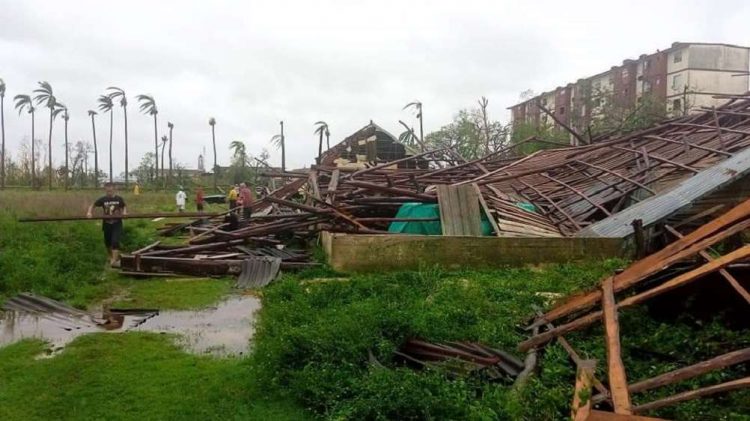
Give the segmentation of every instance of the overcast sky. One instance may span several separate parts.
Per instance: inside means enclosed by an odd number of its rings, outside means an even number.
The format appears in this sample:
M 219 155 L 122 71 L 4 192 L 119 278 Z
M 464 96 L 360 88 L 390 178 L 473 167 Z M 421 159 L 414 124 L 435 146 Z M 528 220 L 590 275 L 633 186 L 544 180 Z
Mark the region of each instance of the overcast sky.
M 330 126 L 332 143 L 337 142 L 369 122 L 370 118 L 396 135 L 401 131 L 397 120 L 413 121 L 414 115 L 400 109 L 415 98 L 424 103 L 425 133 L 447 124 L 459 109 L 473 106 L 481 95 L 488 97 L 493 119 L 508 121 L 507 107 L 516 102 L 520 92 L 529 89 L 540 92 L 610 68 L 628 58 L 666 48 L 674 41 L 720 42 L 749 45 L 750 1 L 528 1 L 277 1 L 76 1 L 0 0 L 0 77 L 6 81 L 6 138 L 13 157 L 22 138 L 30 135 L 29 115 L 19 116 L 12 108 L 12 96 L 33 91 L 39 81 L 49 81 L 59 99 L 70 108 L 70 141 L 92 140 L 87 110 L 95 107 L 96 98 L 111 84 L 123 88 L 129 96 L 130 162 L 134 168 L 144 153 L 153 149 L 153 123 L 150 117 L 138 113 L 135 94 L 153 94 L 159 109 L 159 135 L 166 133 L 167 120 L 174 123 L 175 159 L 192 169 L 204 147 L 210 164 L 212 157 L 208 117 L 215 116 L 219 163 L 228 164 L 231 140 L 245 141 L 251 154 L 268 147 L 272 154 L 271 162 L 278 165 L 281 156 L 268 142 L 285 120 L 289 167 L 309 166 L 318 150 L 313 123 L 324 119 Z M 122 116 L 119 107 L 115 114 L 115 171 L 123 171 Z M 97 130 L 103 168 L 108 151 L 108 117 L 99 115 Z M 54 160 L 63 160 L 62 121 L 56 122 Z M 46 140 L 48 121 L 41 109 L 37 116 L 36 136 Z

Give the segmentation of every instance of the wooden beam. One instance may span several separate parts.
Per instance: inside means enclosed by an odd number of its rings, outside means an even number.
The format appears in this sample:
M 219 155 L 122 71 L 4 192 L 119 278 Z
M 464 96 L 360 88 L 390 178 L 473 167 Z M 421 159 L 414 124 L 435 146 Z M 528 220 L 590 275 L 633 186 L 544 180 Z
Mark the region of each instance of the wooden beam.
M 596 366 L 596 360 L 588 359 L 580 362 L 577 366 L 576 380 L 573 400 L 572 405 L 571 414 L 573 421 L 586 421 L 589 417 L 592 405 L 591 397 L 592 381 L 593 380 Z
M 621 273 L 615 276 L 615 293 L 637 283 L 677 261 L 685 258 L 749 226 L 744 219 L 750 216 L 750 200 L 746 200 L 729 211 L 662 249 L 632 264 Z M 598 302 L 601 296 L 600 291 L 593 291 L 580 295 L 574 296 L 566 302 L 552 309 L 530 327 L 540 326 L 570 314 L 590 308 Z
M 750 361 L 750 348 L 747 348 L 735 351 L 701 362 L 665 373 L 630 385 L 628 389 L 631 394 L 637 393 L 672 384 L 699 376 L 717 370 L 730 366 Z M 599 394 L 592 399 L 594 404 L 604 401 L 607 398 L 603 395 Z
M 750 246 L 745 246 L 715 260 L 672 279 L 656 287 L 625 299 L 617 304 L 618 309 L 641 303 L 656 296 L 692 282 L 704 276 L 739 260 L 744 259 L 750 256 Z M 534 336 L 520 343 L 518 349 L 524 351 L 538 346 L 550 340 L 566 333 L 580 329 L 593 323 L 601 319 L 602 315 L 602 311 L 595 311 L 586 315 L 553 329 Z
M 94 215 L 90 218 L 86 216 L 51 217 L 37 217 L 19 218 L 17 222 L 47 222 L 70 221 L 93 220 L 129 219 L 143 219 L 166 218 L 194 218 L 207 219 L 223 215 L 223 213 L 216 213 L 212 214 L 197 212 L 167 213 L 149 213 L 118 215 Z
M 750 293 L 738 282 L 736 278 L 732 275 L 725 269 L 720 269 L 719 273 L 735 290 L 739 294 L 750 304 Z M 668 225 L 665 225 L 665 229 L 673 235 L 679 239 L 684 237 L 682 234 L 672 227 Z M 714 260 L 704 249 L 698 253 L 702 258 L 708 262 L 710 262 Z
M 150 244 L 142 248 L 132 252 L 133 255 L 140 254 L 147 251 L 152 249 L 159 245 L 161 242 L 162 241 L 157 241 L 155 242 Z
M 496 220 L 492 214 L 488 205 L 481 192 L 481 191 L 476 183 L 471 183 L 476 192 L 478 196 L 480 205 L 487 217 L 494 231 L 496 236 L 501 236 L 501 232 Z
M 741 389 L 750 388 L 750 377 L 746 377 L 740 379 L 702 388 L 681 393 L 665 398 L 645 404 L 637 406 L 633 408 L 634 412 L 639 413 L 677 404 L 686 401 L 691 400 L 718 393 Z
M 602 294 L 603 318 L 607 352 L 608 368 L 610 391 L 612 398 L 615 413 L 622 414 L 632 414 L 625 369 L 621 357 L 621 349 L 617 308 L 614 295 L 613 278 L 611 277 L 605 280 L 602 285 Z

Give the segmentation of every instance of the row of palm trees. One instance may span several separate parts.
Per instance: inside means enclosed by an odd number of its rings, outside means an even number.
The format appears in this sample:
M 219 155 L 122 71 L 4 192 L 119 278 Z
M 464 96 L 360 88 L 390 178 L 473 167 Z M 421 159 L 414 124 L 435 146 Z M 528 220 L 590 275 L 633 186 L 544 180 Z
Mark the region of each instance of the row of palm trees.
M 48 155 L 48 187 L 52 189 L 53 167 L 52 138 L 55 119 L 61 115 L 64 122 L 65 144 L 65 187 L 68 188 L 69 153 L 68 128 L 69 114 L 68 109 L 55 95 L 51 84 L 46 81 L 41 81 L 38 88 L 34 90 L 31 95 L 19 94 L 14 97 L 15 107 L 20 115 L 25 112 L 31 116 L 31 177 L 33 186 L 36 179 L 36 168 L 35 119 L 37 107 L 42 106 L 49 109 Z M 109 178 L 111 183 L 114 179 L 112 150 L 113 142 L 113 114 L 116 100 L 122 108 L 124 120 L 125 172 L 125 184 L 129 184 L 129 159 L 128 141 L 127 98 L 124 90 L 118 87 L 114 86 L 107 88 L 107 93 L 99 96 L 98 101 L 98 110 L 110 114 L 109 145 Z M 0 187 L 5 187 L 5 148 L 4 99 L 7 85 L 0 78 L 0 133 L 1 137 L 0 156 L 4 158 L 0 160 Z M 154 118 L 154 130 L 155 156 L 158 156 L 158 126 L 157 117 L 158 111 L 154 98 L 149 95 L 142 94 L 136 97 L 140 103 L 140 110 Z M 93 110 L 89 110 L 87 114 L 91 117 L 94 152 L 95 174 L 99 175 L 98 158 L 98 146 L 96 138 L 96 129 L 95 116 L 99 114 Z M 170 149 L 170 178 L 172 174 L 172 134 L 174 125 L 168 121 Z M 154 174 L 158 174 L 158 160 L 155 160 Z M 164 169 L 162 164 L 162 178 L 164 178 Z
M 49 110 L 48 152 L 48 187 L 52 189 L 52 138 L 54 121 L 60 115 L 64 122 L 65 156 L 65 186 L 67 190 L 69 161 L 68 128 L 69 114 L 68 109 L 55 95 L 51 84 L 45 81 L 41 81 L 38 88 L 33 91 L 31 95 L 19 94 L 14 97 L 15 105 L 19 115 L 26 111 L 31 117 L 31 175 L 33 186 L 36 180 L 35 121 L 36 106 L 43 106 Z M 124 90 L 115 86 L 110 86 L 97 100 L 99 112 L 109 113 L 109 181 L 113 182 L 113 127 L 114 119 L 113 112 L 117 102 L 123 110 L 125 161 L 125 184 L 129 184 L 127 96 Z M 164 157 L 164 149 L 169 142 L 169 179 L 172 178 L 173 167 L 172 144 L 174 124 L 168 121 L 169 136 L 162 136 L 161 175 L 159 171 L 159 157 L 158 110 L 155 100 L 152 95 L 140 94 L 135 97 L 140 104 L 139 111 L 154 118 L 154 178 L 161 177 L 166 184 Z M 0 148 L 0 182 L 0 188 L 5 187 L 5 146 L 4 99 L 6 88 L 4 81 L 0 78 L 0 133 L 2 138 Z M 404 122 L 399 121 L 407 130 L 399 137 L 406 143 L 419 143 L 424 150 L 422 115 L 422 103 L 414 100 L 403 108 L 415 108 L 419 120 L 420 134 L 419 138 Z M 317 121 L 314 133 L 318 136 L 319 144 L 317 161 L 320 161 L 323 151 L 323 137 L 326 137 L 326 148 L 330 150 L 330 132 L 328 124 L 324 121 Z M 284 122 L 280 121 L 280 133 L 271 137 L 271 143 L 281 150 L 281 170 L 286 171 L 286 160 Z M 99 115 L 96 110 L 87 110 L 91 120 L 93 141 L 95 174 L 99 174 L 95 116 Z M 211 129 L 213 150 L 214 186 L 217 187 L 217 156 L 215 130 L 216 119 L 212 117 L 207 121 Z

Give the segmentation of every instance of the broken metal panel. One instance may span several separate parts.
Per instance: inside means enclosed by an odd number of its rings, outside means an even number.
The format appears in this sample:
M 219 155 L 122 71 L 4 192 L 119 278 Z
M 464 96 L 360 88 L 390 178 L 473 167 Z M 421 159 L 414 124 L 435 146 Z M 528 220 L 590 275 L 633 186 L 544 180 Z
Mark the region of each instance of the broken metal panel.
M 266 286 L 278 276 L 281 263 L 281 258 L 264 256 L 265 257 L 254 257 L 246 258 L 242 264 L 242 270 L 237 280 L 236 287 L 245 289 L 250 288 L 260 288 Z
M 580 231 L 576 236 L 583 237 L 625 237 L 633 233 L 631 222 L 635 219 L 642 219 L 644 226 L 648 226 L 658 221 L 663 220 L 679 210 L 690 206 L 695 201 L 727 186 L 736 180 L 743 178 L 750 172 L 750 149 L 741 152 L 736 155 L 685 180 L 669 191 L 642 201 L 617 214 L 602 220 Z

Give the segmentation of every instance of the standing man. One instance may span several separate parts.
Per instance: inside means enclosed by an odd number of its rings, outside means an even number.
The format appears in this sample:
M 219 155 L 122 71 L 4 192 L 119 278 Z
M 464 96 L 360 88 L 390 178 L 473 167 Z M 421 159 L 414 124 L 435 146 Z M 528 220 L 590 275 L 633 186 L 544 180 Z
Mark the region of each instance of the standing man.
M 119 246 L 120 238 L 122 234 L 123 225 L 121 218 L 104 218 L 102 222 L 102 228 L 104 235 L 104 241 L 108 252 L 109 262 L 112 267 L 120 267 Z M 105 195 L 96 200 L 88 209 L 87 214 L 87 218 L 92 218 L 93 207 L 102 207 L 104 216 L 122 216 L 127 215 L 127 211 L 125 202 L 121 196 L 115 194 L 114 184 L 110 183 L 105 183 Z
M 181 185 L 175 197 L 176 203 L 177 208 L 180 213 L 184 212 L 186 203 L 187 196 L 183 189 Z
M 236 185 L 232 185 L 228 193 L 227 197 L 229 204 L 229 210 L 233 212 L 233 209 L 237 207 L 238 191 L 238 189 Z
M 240 189 L 239 194 L 242 200 L 243 219 L 247 220 L 250 219 L 252 211 L 253 194 L 251 190 L 247 186 L 244 182 L 240 184 Z
M 204 192 L 203 187 L 199 186 L 196 191 L 196 208 L 198 212 L 203 212 L 204 210 Z

